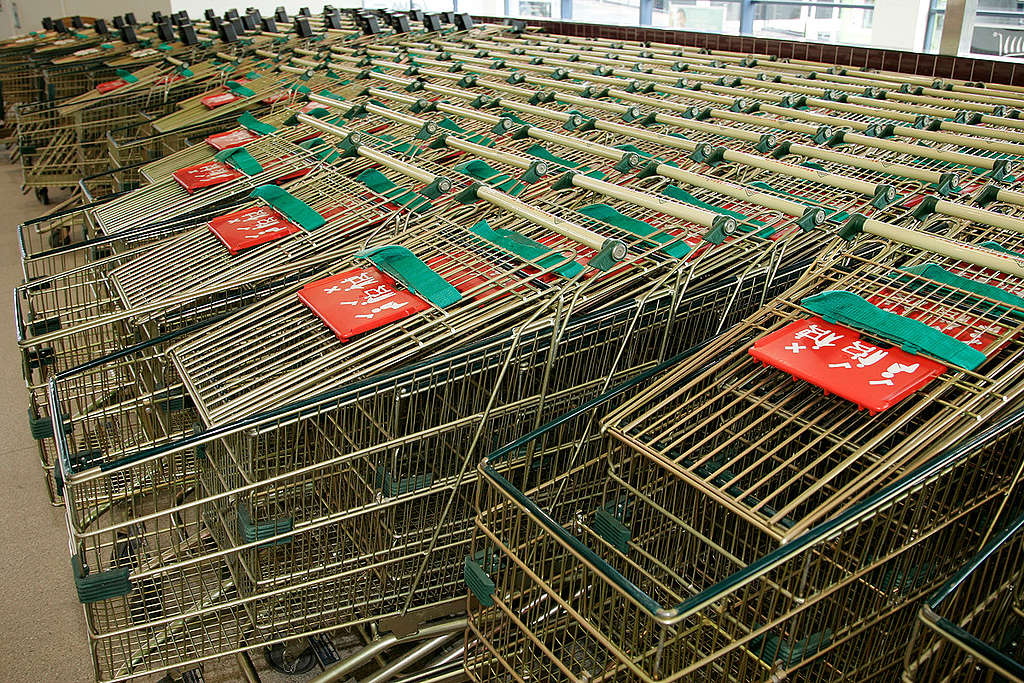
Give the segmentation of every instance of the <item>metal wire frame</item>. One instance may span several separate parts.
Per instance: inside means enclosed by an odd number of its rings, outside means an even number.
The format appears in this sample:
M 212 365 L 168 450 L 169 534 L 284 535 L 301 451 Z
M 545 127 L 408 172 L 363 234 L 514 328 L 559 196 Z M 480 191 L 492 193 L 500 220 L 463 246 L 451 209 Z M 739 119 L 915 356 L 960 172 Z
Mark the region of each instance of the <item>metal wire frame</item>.
M 574 131 L 574 136 L 592 143 L 603 144 L 606 149 L 620 149 L 624 136 L 631 148 L 637 148 L 640 154 L 708 175 L 746 184 L 751 182 L 760 191 L 786 198 L 796 197 L 836 209 L 834 216 L 844 217 L 843 209 L 870 214 L 877 212 L 863 193 L 854 192 L 847 188 L 863 170 L 844 168 L 834 176 L 835 182 L 825 183 L 818 167 L 814 172 L 788 164 L 769 163 L 766 167 L 758 166 L 760 157 L 749 155 L 743 156 L 730 152 L 725 159 L 711 168 L 686 156 L 695 147 L 692 142 L 683 142 L 676 138 L 619 125 L 586 132 Z M 526 129 L 526 136 L 543 144 L 550 144 L 553 138 L 546 129 L 567 116 L 543 106 L 524 105 L 508 100 L 499 101 L 512 109 L 494 110 L 490 117 L 496 123 L 501 122 L 496 113 L 512 121 L 524 122 L 520 115 L 526 112 L 542 130 Z M 486 116 L 464 107 L 448 105 L 444 100 L 434 100 L 433 105 L 443 112 L 456 116 Z M 562 145 L 557 152 L 562 157 L 578 163 L 593 157 L 593 146 L 586 153 Z M 408 104 L 409 96 L 374 87 L 371 91 L 374 97 L 398 104 Z M 925 188 L 913 181 L 907 180 L 899 186 L 904 195 L 917 196 Z M 888 175 L 877 174 L 868 176 L 874 180 L 893 181 Z M 533 142 L 524 142 L 524 155 L 529 157 Z M 515 141 L 504 140 L 502 146 L 515 145 Z M 873 184 L 867 192 L 868 196 L 877 189 Z M 617 182 L 630 182 L 625 176 Z M 731 163 L 738 158 L 743 163 Z M 626 137 L 632 134 L 643 137 Z
M 481 487 L 472 555 L 497 586 L 488 606 L 470 605 L 470 631 L 485 647 L 466 662 L 477 680 L 590 678 L 594 680 L 763 680 L 795 675 L 823 651 L 845 644 L 863 653 L 868 621 L 876 621 L 934 586 L 985 537 L 1020 469 L 1022 408 L 1001 410 L 1006 419 L 985 430 L 978 421 L 917 467 L 900 469 L 889 485 L 862 496 L 837 515 L 781 546 L 745 515 L 718 510 L 716 496 L 650 463 L 631 468 L 632 448 L 611 437 L 603 449 L 586 405 L 540 430 L 492 454 L 480 467 Z M 526 447 L 540 454 L 560 449 L 575 450 L 568 474 L 524 494 L 491 465 Z M 690 376 L 671 370 L 633 399 L 642 405 L 663 392 L 684 389 L 722 354 L 715 343 L 684 363 Z M 631 531 L 624 541 L 594 531 L 600 510 L 621 518 Z M 839 678 L 825 666 L 808 680 Z M 837 667 L 873 666 L 870 661 L 844 662 Z
M 474 680 L 675 680 L 841 680 L 848 673 L 885 669 L 866 645 L 883 616 L 926 593 L 980 543 L 986 521 L 998 508 L 1005 489 L 988 490 L 962 507 L 956 496 L 986 475 L 996 475 L 1004 488 L 1019 463 L 1004 452 L 1005 440 L 995 440 L 994 446 L 977 448 L 962 460 L 995 459 L 989 462 L 960 463 L 961 468 L 982 470 L 963 477 L 955 472 L 883 504 L 875 496 L 861 504 L 876 507 L 876 514 L 837 530 L 830 541 L 810 533 L 773 552 L 759 552 L 757 539 L 739 528 L 717 526 L 701 514 L 707 499 L 658 482 L 660 499 L 653 503 L 646 490 L 624 485 L 602 468 L 589 473 L 586 459 L 576 473 L 583 482 L 611 476 L 615 482 L 589 490 L 584 483 L 555 481 L 523 495 L 492 466 L 483 468 L 473 553 L 497 587 L 488 607 L 470 603 L 470 632 L 483 646 L 465 662 Z M 626 554 L 593 530 L 595 514 L 628 498 L 633 532 Z M 572 426 L 561 424 L 573 444 Z
M 938 172 L 919 173 L 909 166 L 874 160 L 865 165 L 857 155 L 819 151 L 812 147 L 804 145 L 791 148 L 794 153 L 810 158 L 807 163 L 819 166 L 823 163 L 839 164 L 843 175 L 863 176 L 868 180 L 877 184 L 897 182 L 902 193 L 917 192 L 922 188 L 921 181 L 937 183 L 945 178 Z M 686 137 L 692 139 L 687 143 L 691 148 L 695 141 L 700 141 L 726 145 L 733 150 L 739 145 L 754 145 L 774 135 L 769 133 L 740 135 L 734 126 L 717 126 L 676 117 L 661 116 L 661 121 L 667 126 L 665 130 L 681 128 L 686 131 Z M 539 124 L 536 114 L 550 108 L 540 108 L 530 105 L 523 105 L 527 122 Z M 965 185 L 969 181 L 976 181 L 973 170 L 960 168 L 955 174 Z M 460 93 L 449 88 L 440 88 L 438 92 L 459 97 L 472 98 L 470 93 Z M 524 98 L 531 97 L 536 92 L 518 88 L 511 94 Z M 613 125 L 612 135 L 618 134 L 623 127 L 613 124 L 597 124 L 604 130 Z M 498 101 L 504 106 L 516 108 L 512 99 L 504 98 Z M 579 98 L 572 97 L 565 105 L 571 107 L 579 102 Z M 662 134 L 658 141 L 672 140 Z M 600 116 L 608 112 L 588 112 Z M 552 117 L 543 122 L 550 125 Z M 569 116 L 567 112 L 562 112 L 561 117 Z M 578 106 L 568 111 L 579 111 Z M 483 87 L 482 83 L 478 82 L 477 87 Z M 882 153 L 878 150 L 871 149 L 876 153 Z M 552 116 L 557 120 L 558 113 Z
M 636 45 L 633 52 L 619 47 L 603 57 L 594 56 L 592 45 L 586 45 L 572 55 L 576 62 L 561 60 L 557 54 L 553 57 L 550 50 L 560 51 L 563 46 L 550 44 L 544 50 L 539 47 L 548 44 L 541 40 L 538 47 L 524 49 L 521 57 L 501 50 L 507 50 L 512 41 L 519 40 L 520 45 L 534 41 L 500 37 L 491 42 L 473 41 L 474 46 L 494 49 L 497 44 L 497 54 L 514 64 L 531 57 L 567 68 L 582 64 L 603 66 L 617 76 L 667 84 L 680 77 L 681 70 L 688 80 L 695 80 L 705 91 L 743 97 L 745 91 L 718 83 L 724 75 L 742 79 L 738 85 L 746 86 L 746 91 L 762 92 L 772 100 L 780 99 L 779 91 L 795 94 L 803 93 L 820 104 L 829 104 L 816 99 L 834 93 L 851 92 L 850 102 L 855 103 L 853 109 L 868 107 L 868 111 L 861 111 L 860 116 L 869 118 L 877 116 L 882 121 L 899 120 L 913 122 L 918 115 L 946 117 L 941 107 L 947 106 L 979 112 L 1000 112 L 998 106 L 1013 106 L 1015 99 L 994 98 L 989 94 L 935 91 L 924 97 L 898 92 L 885 93 L 888 98 L 900 102 L 880 101 L 873 97 L 878 90 L 873 84 L 870 91 L 862 96 L 857 86 L 841 84 L 834 79 L 857 80 L 828 74 L 826 70 L 835 69 L 830 65 L 821 65 L 822 70 L 802 77 L 781 77 L 786 82 L 767 86 L 761 80 L 772 83 L 779 74 L 773 75 L 735 64 L 723 66 L 712 57 L 685 55 L 680 51 L 664 49 L 659 57 L 646 46 Z M 943 122 L 944 129 L 964 132 L 972 128 L 984 136 L 993 124 L 1020 142 L 1019 124 L 1012 120 L 989 115 L 982 115 L 986 128 Z M 634 65 L 639 71 L 626 70 L 627 65 Z M 751 55 L 742 60 L 751 61 Z M 848 109 L 847 105 L 835 105 Z
M 400 325 L 389 326 L 342 345 L 289 295 L 223 327 L 210 337 L 179 346 L 172 352 L 204 417 L 213 423 L 281 400 L 282 396 L 296 396 L 347 380 L 349 371 L 368 372 L 385 358 L 393 360 L 410 352 L 421 354 L 448 335 L 483 335 L 508 324 L 531 309 L 536 312 L 560 300 L 571 306 L 592 307 L 648 276 L 643 271 L 664 266 L 674 269 L 674 261 L 631 233 L 602 225 L 600 231 L 629 245 L 633 254 L 622 265 L 633 264 L 602 277 L 549 281 L 547 269 L 523 271 L 519 257 L 510 259 L 504 251 L 472 236 L 468 228 L 485 218 L 492 228 L 509 226 L 552 247 L 552 253 L 562 252 L 567 264 L 573 256 L 589 256 L 581 246 L 537 225 L 528 226 L 504 212 L 472 206 L 458 207 L 444 217 L 437 216 L 430 229 L 409 234 L 407 246 L 426 262 L 446 263 L 437 271 L 443 276 L 472 272 L 484 283 L 468 291 L 462 302 L 445 311 L 426 310 Z M 260 349 L 260 362 L 247 368 L 232 362 L 207 362 L 203 357 L 226 344 L 234 348 Z M 678 221 L 665 233 L 681 239 L 688 235 L 698 238 L 704 231 Z M 556 218 L 578 225 L 588 225 L 587 218 L 559 208 Z M 369 361 L 368 367 L 339 365 L 336 360 L 361 356 Z M 733 242 L 743 253 L 761 239 L 749 237 Z M 266 331 L 273 328 L 278 339 L 268 345 Z M 297 344 L 317 351 L 309 354 L 299 353 Z M 665 231 L 670 224 L 668 217 L 656 227 Z
M 962 681 L 1024 680 L 1024 666 L 1021 662 L 1021 631 L 1024 621 L 1018 588 L 1023 565 L 1021 561 L 1024 517 L 1018 517 L 997 534 L 946 583 L 920 606 L 914 637 L 906 651 L 902 681 Z
M 325 72 L 314 72 L 310 74 L 297 69 L 298 74 L 285 72 L 268 73 L 246 85 L 254 94 L 211 109 L 202 104 L 200 95 L 181 104 L 179 110 L 157 119 L 150 124 L 153 132 L 163 133 L 249 111 L 262 117 L 261 110 L 270 113 L 282 107 L 281 103 L 267 105 L 261 104 L 261 100 L 266 99 L 282 89 L 286 90 L 293 86 L 304 85 L 314 91 L 340 85 L 337 79 Z M 213 91 L 205 94 L 218 94 Z
M 299 149 L 288 139 L 275 135 L 266 135 L 252 142 L 246 149 L 266 170 L 190 194 L 173 178 L 165 179 L 99 205 L 90 211 L 89 216 L 97 232 L 108 236 L 128 232 L 154 221 L 164 219 L 171 215 L 183 216 L 220 202 L 227 202 L 239 198 L 257 186 L 271 182 L 278 178 L 307 168 L 310 164 L 305 151 Z
M 137 310 L 130 316 L 137 324 L 158 314 L 157 302 L 178 299 L 187 292 L 254 285 L 262 270 L 275 271 L 290 262 L 327 262 L 340 256 L 339 245 L 332 246 L 332 239 L 362 239 L 350 229 L 377 223 L 390 213 L 403 212 L 400 206 L 384 209 L 389 200 L 348 179 L 374 164 L 365 160 L 348 163 L 343 167 L 325 166 L 316 160 L 319 149 L 305 150 L 293 147 L 289 154 L 302 156 L 317 170 L 290 185 L 292 193 L 317 210 L 333 214 L 345 206 L 350 214 L 343 222 L 347 228 L 339 232 L 320 230 L 315 238 L 306 232 L 237 256 L 229 256 L 220 242 L 205 229 L 206 213 L 197 220 L 177 221 L 175 228 L 201 227 L 180 239 L 165 239 L 166 246 L 150 249 L 144 256 L 138 256 L 139 238 L 130 241 L 135 255 L 129 265 L 122 256 L 124 236 L 134 233 L 117 233 L 113 239 L 87 241 L 91 254 L 100 249 L 111 255 L 92 265 L 85 264 L 60 275 L 34 280 L 20 291 L 25 315 L 21 329 L 41 329 L 50 358 L 47 368 L 53 373 L 95 357 L 97 348 L 90 340 L 98 337 L 113 343 L 122 335 L 125 315 L 111 316 L 119 311 Z M 283 141 L 276 141 L 270 154 L 263 143 L 256 157 L 277 157 Z M 377 136 L 366 139 L 387 149 L 394 145 Z M 144 225 L 148 232 L 159 228 L 158 237 L 168 234 L 167 226 Z M 23 334 L 25 348 L 35 348 L 37 340 Z M 118 326 L 115 334 L 100 333 L 109 326 L 102 321 Z M 444 150 L 450 165 L 458 161 L 458 155 Z M 380 133 L 378 122 L 359 121 Z M 389 122 L 384 121 L 394 133 L 402 132 Z M 228 207 L 214 208 L 211 213 L 217 215 Z M 99 356 L 110 351 L 105 343 Z M 81 328 L 86 336 L 80 337 L 75 328 Z M 436 174 L 449 170 L 438 166 Z M 366 212 L 356 211 L 363 204 Z M 196 269 L 196 263 L 208 266 Z M 182 260 L 183 252 L 191 257 Z M 236 209 L 250 204 L 242 202 Z
M 35 389 L 52 374 L 114 351 L 125 344 L 189 325 L 268 295 L 277 288 L 355 251 L 366 240 L 365 229 L 380 230 L 380 224 L 391 223 L 390 231 L 408 227 L 409 218 L 400 207 L 385 208 L 388 201 L 347 178 L 373 165 L 364 161 L 338 168 L 325 165 L 289 186 L 292 194 L 328 216 L 344 205 L 346 210 L 340 221 L 335 219 L 314 234 L 303 233 L 250 250 L 243 255 L 229 256 L 221 243 L 204 227 L 209 214 L 187 221 L 199 228 L 125 254 L 116 248 L 119 238 L 109 239 L 99 246 L 94 239 L 88 248 L 109 250 L 111 257 L 20 288 L 16 306 L 20 314 L 19 340 L 27 358 L 47 356 L 47 363 L 33 371 L 26 366 L 26 378 Z M 40 439 L 41 457 L 47 470 L 53 468 L 49 437 Z M 35 420 L 47 417 L 33 399 Z M 225 208 L 210 212 L 219 215 Z
M 210 306 L 203 301 L 238 289 L 266 293 L 259 284 L 264 275 L 275 281 L 285 277 L 291 269 L 309 271 L 337 257 L 347 241 L 360 242 L 359 230 L 372 228 L 388 216 L 377 196 L 366 198 L 361 186 L 345 178 L 336 168 L 320 164 L 315 155 L 318 149 L 296 149 L 293 155 L 314 171 L 289 185 L 294 195 L 322 212 L 335 214 L 327 228 L 313 234 L 303 232 L 232 257 L 207 227 L 208 219 L 255 204 L 239 196 L 233 204 L 219 203 L 173 223 L 143 225 L 148 234 L 118 233 L 109 239 L 88 241 L 80 250 L 107 255 L 59 274 L 35 280 L 18 289 L 19 341 L 28 358 L 45 353 L 47 362 L 25 376 L 31 383 L 42 383 L 49 375 L 113 352 L 141 331 L 136 327 L 161 319 L 163 301 L 181 312 L 191 296 L 200 315 Z
M 235 648 L 397 613 L 433 526 L 439 524 L 439 501 L 450 489 L 465 452 L 456 445 L 478 430 L 493 442 L 558 412 L 578 398 L 594 394 L 619 367 L 621 377 L 649 364 L 648 359 L 739 315 L 769 295 L 763 276 L 721 283 L 680 299 L 667 292 L 643 305 L 633 302 L 568 325 L 555 341 L 547 325 L 521 336 L 513 333 L 347 389 L 223 429 L 210 430 L 165 449 L 124 450 L 125 461 L 108 472 L 68 475 L 69 515 L 107 504 L 110 511 L 87 513 L 81 542 L 93 571 L 111 566 L 105 556 L 115 547 L 103 539 L 119 538 L 146 551 L 148 563 L 139 557 L 141 594 L 87 607 L 105 655 L 114 668 L 166 633 L 160 648 L 136 656 L 136 674 L 186 655 L 211 657 L 233 636 Z M 466 542 L 470 480 L 460 486 L 458 509 L 444 525 L 444 540 L 433 550 L 431 565 L 443 564 L 424 576 L 412 608 L 455 599 L 460 591 L 456 577 Z M 254 520 L 299 503 L 288 543 L 254 544 L 238 539 L 238 506 L 233 502 L 240 494 Z M 221 492 L 212 498 L 169 507 L 165 501 L 188 488 L 172 469 L 200 447 L 203 486 Z M 77 444 L 112 439 L 112 414 L 96 404 L 68 443 Z M 192 540 L 211 533 L 228 552 L 205 551 L 208 559 L 182 566 L 194 553 L 165 540 L 184 530 Z M 55 383 L 54 393 L 72 396 L 89 382 L 110 382 L 111 372 L 99 366 Z M 395 483 L 432 472 L 427 489 L 399 486 L 381 499 L 372 478 L 380 465 Z M 140 596 L 158 584 L 168 591 L 160 618 L 140 606 Z M 771 285 L 776 291 L 799 271 L 793 268 Z M 141 429 L 122 426 L 126 447 Z M 232 633 L 240 619 L 249 625 L 243 639 Z M 344 537 L 345 557 L 335 557 L 331 549 Z M 161 491 L 171 481 L 171 493 L 144 495 L 146 489 Z M 544 478 L 541 468 L 525 468 L 530 477 Z M 89 526 L 109 529 L 93 537 Z M 131 537 L 139 532 L 147 538 L 139 545 Z M 672 316 L 672 310 L 689 310 L 688 316 Z M 210 526 L 200 526 L 200 509 Z M 118 525 L 130 535 L 118 538 Z
M 175 76 L 176 67 L 163 68 L 151 67 L 132 86 L 149 83 L 148 87 L 135 87 L 123 93 L 119 89 L 102 96 L 85 96 L 74 98 L 52 109 L 43 109 L 31 117 L 23 108 L 19 110 L 17 133 L 19 144 L 23 152 L 21 158 L 25 185 L 31 187 L 56 186 L 64 185 L 69 177 L 93 174 L 106 169 L 109 165 L 107 136 L 111 130 L 124 129 L 130 137 L 138 137 L 140 129 L 148 125 L 153 118 L 162 116 L 173 110 L 178 103 L 208 90 L 211 77 L 225 75 L 208 65 L 201 73 L 187 79 L 161 84 L 160 79 Z
M 668 98 L 669 102 L 666 106 L 671 106 L 682 111 L 687 104 L 701 106 L 710 102 L 728 106 L 734 104 L 728 97 L 709 95 L 705 92 L 697 93 L 685 90 L 662 83 L 657 83 L 657 97 Z M 561 64 L 561 78 L 566 78 L 606 85 L 610 85 L 614 88 L 617 84 L 623 86 L 631 81 L 634 86 L 638 82 L 633 78 L 638 73 L 621 69 L 613 71 L 618 78 L 581 72 L 577 70 L 577 63 L 557 59 L 554 63 Z M 554 80 L 546 78 L 527 77 L 527 82 L 532 82 L 545 86 L 552 86 L 579 92 L 587 87 L 582 84 L 570 80 Z M 962 136 L 955 136 L 945 147 L 950 151 L 961 153 L 965 151 L 975 152 L 975 149 L 963 149 L 963 143 L 972 144 L 982 150 L 995 143 L 991 140 L 980 140 L 974 141 L 961 139 L 961 144 L 956 144 L 955 140 Z M 470 61 L 474 63 L 469 69 L 476 73 L 483 73 L 500 76 L 502 72 L 480 67 L 477 63 L 489 64 L 486 60 L 472 58 L 462 54 L 457 59 Z M 727 93 L 742 97 L 747 91 L 734 88 L 716 85 L 707 85 L 701 81 L 704 90 Z M 619 99 L 638 102 L 649 101 L 649 97 L 635 95 L 622 90 L 616 90 L 612 93 Z M 522 60 L 528 58 L 506 55 L 518 68 L 548 72 L 551 67 L 533 66 L 514 60 Z M 783 99 L 783 96 L 772 90 L 770 85 L 763 87 L 772 95 L 773 101 Z M 664 72 L 661 79 L 670 82 L 678 76 L 672 72 Z M 446 74 L 447 78 L 457 79 L 461 76 L 452 73 Z M 916 132 L 920 136 L 935 136 L 927 132 Z M 470 51 L 456 48 L 452 51 L 466 53 Z M 600 60 L 615 64 L 615 60 Z M 792 113 L 796 110 L 788 109 L 785 113 Z M 633 61 L 639 66 L 643 61 Z M 538 50 L 536 54 L 548 54 Z M 577 58 L 580 54 L 586 55 L 588 53 L 576 53 Z M 872 149 L 873 153 L 878 154 L 878 150 Z M 435 64 L 445 64 L 442 62 L 431 62 Z M 904 151 L 915 152 L 912 148 Z M 756 86 L 761 86 L 759 82 L 754 82 Z M 676 66 L 680 62 L 671 62 Z M 911 129 L 905 129 L 909 132 L 915 132 Z M 452 43 L 445 43 L 446 47 Z M 810 134 L 814 134 L 813 127 Z M 1010 144 L 1010 148 L 1017 147 Z M 880 141 L 876 144 L 885 144 Z M 710 77 L 706 80 L 714 80 Z M 482 44 L 477 41 L 476 45 Z M 796 115 L 800 116 L 797 110 Z

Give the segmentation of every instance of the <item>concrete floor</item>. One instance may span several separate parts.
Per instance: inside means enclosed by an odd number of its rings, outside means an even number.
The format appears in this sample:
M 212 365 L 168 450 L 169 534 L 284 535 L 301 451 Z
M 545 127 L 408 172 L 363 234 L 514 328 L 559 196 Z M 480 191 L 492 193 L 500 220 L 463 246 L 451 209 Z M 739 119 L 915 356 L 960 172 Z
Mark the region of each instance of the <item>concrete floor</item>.
M 16 681 L 85 683 L 93 680 L 83 613 L 75 595 L 62 509 L 49 504 L 36 447 L 28 429 L 28 395 L 24 388 L 9 294 L 4 294 L 8 301 L 0 310 L 0 424 L 5 435 L 0 442 L 0 479 L 4 484 L 0 500 L 0 632 L 4 643 L 0 650 L 0 681 Z M 22 222 L 39 216 L 47 210 L 30 194 L 22 196 L 20 167 L 10 164 L 6 157 L 0 159 L 0 202 L 5 235 L 0 253 L 0 291 L 10 293 L 22 280 L 15 228 Z
M 62 508 L 53 507 L 48 500 L 36 446 L 30 435 L 27 416 L 28 396 L 24 387 L 9 295 L 5 294 L 8 303 L 0 308 L 0 427 L 5 435 L 0 442 L 0 481 L 4 483 L 0 499 L 0 679 L 4 683 L 88 683 L 94 680 L 83 613 L 74 591 Z M 6 234 L 0 254 L 0 292 L 10 293 L 22 280 L 15 228 L 21 223 L 47 212 L 31 194 L 21 194 L 21 170 L 4 156 L 0 160 L 0 209 Z M 232 658 L 203 666 L 208 683 L 242 680 Z M 313 676 L 284 676 L 269 670 L 258 652 L 252 656 L 263 683 L 300 683 Z M 52 199 L 59 200 L 58 193 L 52 192 Z

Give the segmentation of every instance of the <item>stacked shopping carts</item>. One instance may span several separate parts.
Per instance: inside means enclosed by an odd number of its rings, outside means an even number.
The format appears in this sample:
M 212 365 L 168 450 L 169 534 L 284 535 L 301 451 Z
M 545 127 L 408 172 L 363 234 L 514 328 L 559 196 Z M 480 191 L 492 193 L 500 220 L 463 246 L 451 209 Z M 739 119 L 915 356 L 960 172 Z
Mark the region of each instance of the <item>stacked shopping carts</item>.
M 230 13 L 192 24 L 177 16 L 180 47 L 118 47 L 112 78 L 65 97 L 19 106 L 18 131 L 26 187 L 80 189 L 62 210 L 19 226 L 24 282 L 14 295 L 31 424 L 51 501 L 65 507 L 72 581 L 84 609 L 97 681 L 115 681 L 198 668 L 213 658 L 262 650 L 280 668 L 324 667 L 328 679 L 378 669 L 381 680 L 415 668 L 479 680 L 866 680 L 918 674 L 940 660 L 920 604 L 980 550 L 1008 547 L 1021 465 L 1024 197 L 1017 180 L 1024 138 L 1015 90 L 652 44 L 563 38 L 456 16 L 326 9 L 321 17 Z M 342 659 L 335 646 L 345 632 L 368 639 L 366 648 Z M 972 602 L 1011 603 L 987 585 L 964 591 Z M 0 45 L 0 57 L 17 66 L 25 49 Z M 155 40 L 169 41 L 168 22 L 154 17 Z

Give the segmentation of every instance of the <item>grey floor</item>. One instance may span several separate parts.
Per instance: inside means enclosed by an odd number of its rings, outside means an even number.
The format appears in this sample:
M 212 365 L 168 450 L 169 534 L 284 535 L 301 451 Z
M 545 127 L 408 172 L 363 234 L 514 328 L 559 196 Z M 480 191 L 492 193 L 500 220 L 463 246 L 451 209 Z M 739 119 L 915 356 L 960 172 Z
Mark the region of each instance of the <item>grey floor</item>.
M 29 433 L 27 413 L 28 399 L 21 373 L 9 294 L 22 280 L 15 226 L 46 211 L 31 194 L 21 194 L 20 167 L 11 164 L 5 155 L 0 158 L 0 216 L 6 236 L 0 256 L 0 294 L 8 303 L 0 309 L 0 379 L 3 389 L 0 395 L 0 534 L 0 682 L 65 683 L 87 683 L 94 680 L 83 613 L 74 592 L 62 510 L 49 504 L 36 447 Z M 208 683 L 241 680 L 233 660 L 209 663 L 204 669 Z M 259 655 L 253 657 L 263 683 L 301 682 L 310 676 L 285 677 L 268 670 Z

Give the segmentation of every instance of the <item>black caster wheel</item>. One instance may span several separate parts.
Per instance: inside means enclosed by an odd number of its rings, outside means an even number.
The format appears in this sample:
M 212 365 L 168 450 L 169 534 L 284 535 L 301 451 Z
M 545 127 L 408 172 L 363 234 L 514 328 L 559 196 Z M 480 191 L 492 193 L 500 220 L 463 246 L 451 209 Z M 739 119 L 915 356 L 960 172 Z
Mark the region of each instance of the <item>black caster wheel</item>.
M 35 197 L 40 203 L 44 205 L 48 205 L 49 201 L 48 188 L 37 188 L 35 191 Z
M 317 662 L 313 649 L 305 645 L 304 641 L 292 642 L 285 644 L 277 644 L 265 647 L 263 651 L 264 658 L 268 666 L 276 672 L 286 675 L 301 675 L 309 672 L 316 666 Z

